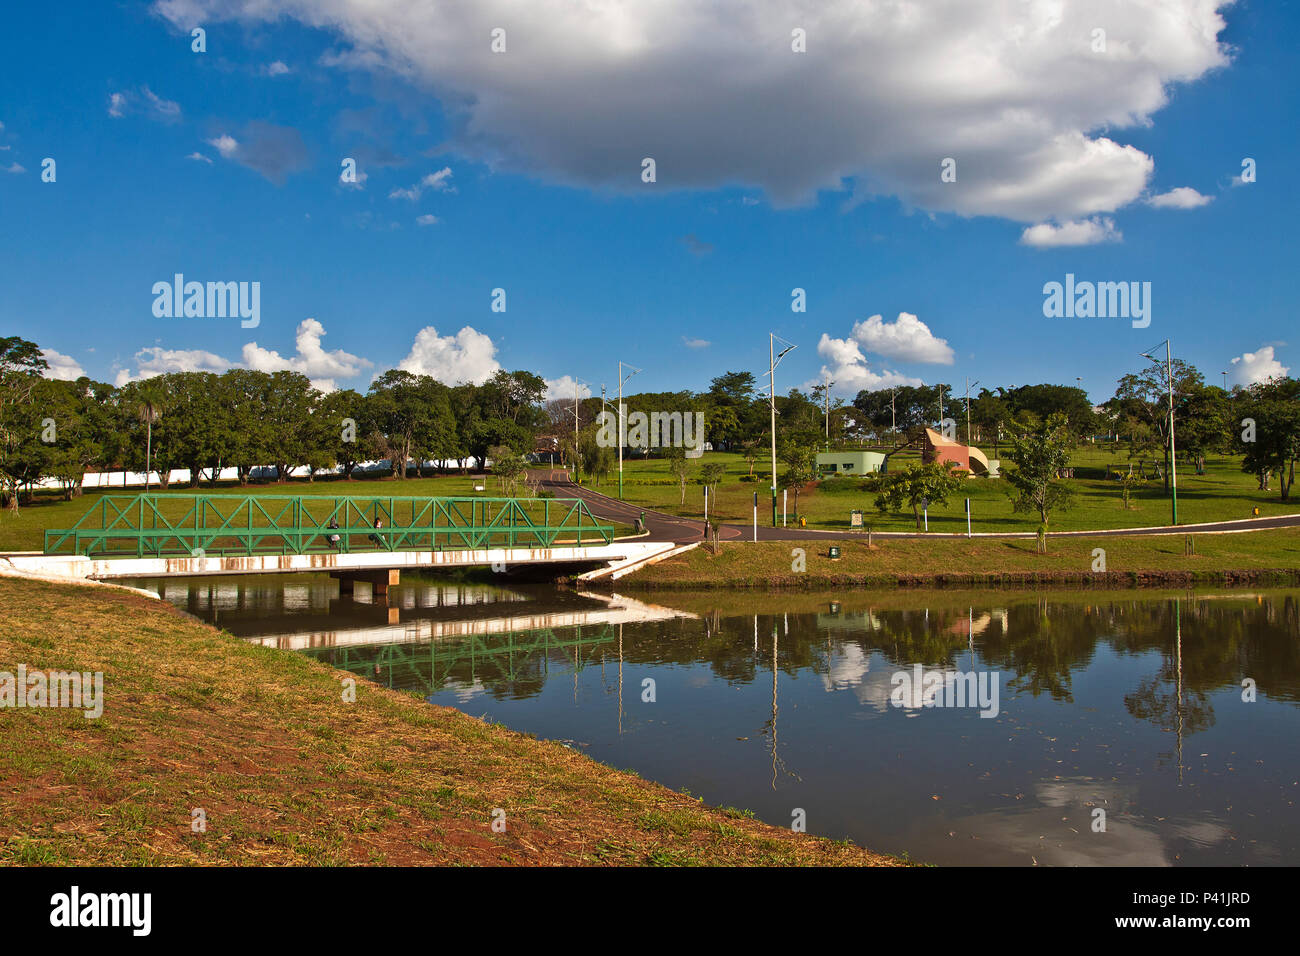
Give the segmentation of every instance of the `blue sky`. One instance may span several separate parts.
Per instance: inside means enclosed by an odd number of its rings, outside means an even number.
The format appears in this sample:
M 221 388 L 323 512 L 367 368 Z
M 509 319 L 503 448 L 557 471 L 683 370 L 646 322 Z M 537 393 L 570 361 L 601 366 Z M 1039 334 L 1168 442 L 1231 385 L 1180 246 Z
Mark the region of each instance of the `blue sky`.
M 0 334 L 25 336 L 58 354 L 55 367 L 110 381 L 179 368 L 297 367 L 322 384 L 365 388 L 376 371 L 400 364 L 447 379 L 480 379 L 498 365 L 614 386 L 618 359 L 643 368 L 634 385 L 645 390 L 699 389 L 728 368 L 765 372 L 769 329 L 798 345 L 777 374 L 781 391 L 831 373 L 841 394 L 892 382 L 977 380 L 988 386 L 1081 380 L 1097 402 L 1164 337 L 1214 383 L 1290 370 L 1295 296 L 1297 104 L 1295 5 L 1245 2 L 1222 6 L 1206 41 L 1201 4 L 1189 3 L 1184 28 L 1113 3 L 1067 3 L 1064 21 L 1019 20 L 1032 3 L 993 4 L 946 29 L 869 21 L 855 40 L 844 27 L 864 6 L 831 2 L 822 21 L 772 3 L 719 35 L 707 11 L 669 28 L 641 5 L 609 4 L 620 17 L 590 23 L 573 2 L 540 0 L 524 18 L 499 0 L 453 15 L 415 11 L 447 5 L 369 0 L 174 0 L 165 4 L 83 2 L 10 10 L 0 42 Z M 1139 330 L 1122 318 L 1044 318 L 1042 286 L 1069 273 L 1081 280 L 1151 282 L 1152 325 Z M 155 318 L 151 286 L 180 272 L 197 281 L 260 281 L 261 325 L 245 330 L 235 318 Z M 1109 50 L 1088 59 L 1092 23 L 1107 23 Z M 791 51 L 789 23 L 807 23 L 807 53 Z M 902 52 L 893 65 L 872 50 L 877 32 Z M 490 53 L 490 27 L 507 23 L 507 52 Z M 364 182 L 339 182 L 343 158 L 355 158 Z M 1085 244 L 1035 245 L 1032 235 L 1077 236 Z M 940 183 L 940 159 L 957 157 L 957 183 Z M 657 157 L 657 182 L 640 182 L 642 156 Z M 206 53 L 191 51 L 190 25 L 206 30 Z M 1257 181 L 1239 183 L 1243 157 L 1256 160 Z M 807 312 L 790 311 L 793 288 L 806 289 Z M 506 289 L 506 312 L 492 312 L 492 289 Z M 44 158 L 55 159 L 56 181 L 41 182 Z M 393 194 L 433 177 L 415 199 Z M 947 0 L 930 11 L 952 24 Z

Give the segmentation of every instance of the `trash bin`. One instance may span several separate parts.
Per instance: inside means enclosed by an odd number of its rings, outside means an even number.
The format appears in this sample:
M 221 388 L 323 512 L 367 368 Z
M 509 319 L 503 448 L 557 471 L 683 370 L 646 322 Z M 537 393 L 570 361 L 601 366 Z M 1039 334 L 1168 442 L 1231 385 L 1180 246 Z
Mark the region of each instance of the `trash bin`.
M 800 516 L 798 520 L 799 520 L 799 525 L 801 528 L 806 527 L 807 524 L 805 516 Z

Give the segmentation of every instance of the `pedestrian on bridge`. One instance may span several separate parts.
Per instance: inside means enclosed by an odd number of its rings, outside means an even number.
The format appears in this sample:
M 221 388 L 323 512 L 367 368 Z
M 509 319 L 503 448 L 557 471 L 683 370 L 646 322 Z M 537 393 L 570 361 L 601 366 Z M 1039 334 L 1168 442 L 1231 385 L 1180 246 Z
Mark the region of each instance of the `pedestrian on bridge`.
M 377 547 L 383 547 L 383 541 L 377 532 L 381 530 L 383 526 L 382 519 L 377 517 L 375 520 L 374 525 L 375 532 L 368 536 L 370 540 L 374 542 Z

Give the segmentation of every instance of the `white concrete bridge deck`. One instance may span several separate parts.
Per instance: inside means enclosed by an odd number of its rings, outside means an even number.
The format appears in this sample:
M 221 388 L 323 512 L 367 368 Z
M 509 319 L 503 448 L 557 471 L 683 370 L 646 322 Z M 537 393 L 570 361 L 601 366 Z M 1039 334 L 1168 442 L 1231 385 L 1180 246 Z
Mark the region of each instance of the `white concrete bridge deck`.
M 354 576 L 364 579 L 390 572 L 481 566 L 509 567 L 552 564 L 582 564 L 603 565 L 583 576 L 585 580 L 598 579 L 665 557 L 679 547 L 669 542 L 638 540 L 617 540 L 610 544 L 540 548 L 496 548 L 468 550 L 329 552 L 316 553 L 144 558 L 91 558 L 79 555 L 48 555 L 37 552 L 0 552 L 0 570 L 25 576 L 101 580 L 132 578 L 267 573 L 329 572 L 341 577 Z

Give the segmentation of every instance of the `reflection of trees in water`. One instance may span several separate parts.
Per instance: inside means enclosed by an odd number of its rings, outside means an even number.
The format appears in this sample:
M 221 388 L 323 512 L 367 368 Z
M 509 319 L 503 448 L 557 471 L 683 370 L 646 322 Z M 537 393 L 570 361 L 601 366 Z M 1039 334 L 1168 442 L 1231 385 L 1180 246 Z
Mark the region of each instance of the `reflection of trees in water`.
M 1208 696 L 1227 687 L 1239 690 L 1243 677 L 1255 678 L 1261 695 L 1300 703 L 1300 604 L 1294 591 L 1257 596 L 1189 597 L 1181 600 L 1181 655 L 1177 646 L 1174 600 L 1100 593 L 1092 600 L 1008 597 L 1000 608 L 975 608 L 972 616 L 982 621 L 973 643 L 984 668 L 1002 671 L 1018 692 L 1072 701 L 1072 674 L 1090 664 L 1100 645 L 1122 656 L 1161 655 L 1155 674 L 1140 680 L 1124 700 L 1133 716 L 1168 727 L 1169 698 L 1180 669 L 1186 733 L 1193 733 L 1214 723 Z M 698 619 L 678 618 L 627 626 L 622 655 L 623 666 L 704 665 L 719 679 L 742 686 L 770 678 L 773 668 L 792 676 L 803 670 L 826 676 L 853 646 L 864 659 L 878 653 L 893 667 L 969 668 L 968 608 L 840 610 L 829 595 L 823 613 L 735 615 L 743 600 L 721 593 L 719 609 Z M 418 671 L 432 690 L 477 684 L 496 699 L 519 699 L 538 695 L 552 673 L 566 675 L 617 656 L 617 636 L 586 627 L 576 658 L 572 647 L 545 647 L 512 656 L 506 666 L 463 645 L 460 659 Z M 578 639 L 575 628 L 555 630 L 562 643 Z M 378 654 L 374 647 L 350 650 L 353 656 Z M 780 636 L 774 659 L 770 639 L 775 630 Z M 439 653 L 450 652 L 454 645 L 440 640 Z M 401 686 L 425 686 L 416 680 Z
M 1171 677 L 1163 674 L 1142 680 L 1136 690 L 1124 697 L 1125 706 L 1129 713 L 1137 719 L 1149 721 L 1165 730 L 1176 731 L 1181 717 L 1182 734 L 1191 734 L 1208 729 L 1215 724 L 1214 712 L 1207 695 L 1201 691 L 1183 691 L 1180 704 L 1175 683 Z

